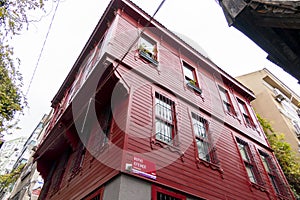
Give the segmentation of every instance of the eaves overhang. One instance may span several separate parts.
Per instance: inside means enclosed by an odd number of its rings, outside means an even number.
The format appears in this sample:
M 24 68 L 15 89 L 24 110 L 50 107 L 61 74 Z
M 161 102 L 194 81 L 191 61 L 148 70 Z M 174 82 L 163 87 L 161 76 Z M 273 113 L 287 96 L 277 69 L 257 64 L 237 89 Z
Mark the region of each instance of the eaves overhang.
M 299 81 L 300 81 L 300 0 L 279 0 L 275 1 L 267 0 L 219 0 L 219 2 L 229 25 L 233 26 L 247 36 L 268 54 L 267 59 L 280 67 Z

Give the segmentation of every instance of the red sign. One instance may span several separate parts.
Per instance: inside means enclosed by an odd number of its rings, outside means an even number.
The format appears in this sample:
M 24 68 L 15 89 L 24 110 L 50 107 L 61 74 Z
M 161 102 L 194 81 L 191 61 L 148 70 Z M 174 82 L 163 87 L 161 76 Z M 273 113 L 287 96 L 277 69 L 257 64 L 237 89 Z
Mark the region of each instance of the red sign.
M 135 173 L 145 177 L 150 178 L 155 180 L 156 178 L 156 168 L 154 163 L 144 159 L 138 156 L 134 156 L 133 159 L 132 169 L 133 173 Z
M 41 189 L 36 189 L 32 191 L 32 195 L 39 196 L 41 191 Z

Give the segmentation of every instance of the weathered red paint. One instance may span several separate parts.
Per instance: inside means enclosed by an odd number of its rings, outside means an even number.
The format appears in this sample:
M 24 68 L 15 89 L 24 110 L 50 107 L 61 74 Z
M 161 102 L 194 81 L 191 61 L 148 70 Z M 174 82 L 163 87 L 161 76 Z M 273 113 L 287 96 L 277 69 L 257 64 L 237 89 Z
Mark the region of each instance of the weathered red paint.
M 236 144 L 235 137 L 239 137 L 254 147 L 254 152 L 260 149 L 272 156 L 272 152 L 249 104 L 249 100 L 253 100 L 253 94 L 209 60 L 201 55 L 163 27 L 160 23 L 154 21 L 152 25 L 157 27 L 156 31 L 147 28 L 144 33 L 157 42 L 159 65 L 154 66 L 139 57 L 137 52 L 138 43 L 133 47 L 123 61 L 117 60 L 124 54 L 135 39 L 145 23 L 145 14 L 129 2 L 117 0 L 106 11 L 66 80 L 53 101 L 56 109 L 51 125 L 48 129 L 47 137 L 43 141 L 35 155 L 40 170 L 47 183 L 47 175 L 57 170 L 46 165 L 46 158 L 54 163 L 58 161 L 61 154 L 67 149 L 73 147 L 58 192 L 52 195 L 50 199 L 82 199 L 104 185 L 109 180 L 121 173 L 125 173 L 153 183 L 153 191 L 157 191 L 157 186 L 170 188 L 179 192 L 178 197 L 188 195 L 206 199 L 278 199 L 265 171 L 261 175 L 266 185 L 257 187 L 250 182 Z M 101 105 L 110 101 L 113 88 L 118 86 L 122 95 L 110 102 L 114 105 L 109 141 L 97 158 L 87 150 L 80 171 L 70 179 L 71 160 L 74 159 L 79 130 L 74 125 L 74 121 L 84 118 L 88 105 L 89 100 L 94 91 L 89 91 L 90 87 L 96 80 L 98 84 L 98 88 L 102 86 L 95 96 L 97 112 L 101 112 Z M 156 141 L 154 136 L 155 132 L 155 92 L 158 92 L 175 102 L 176 120 L 176 127 L 178 139 L 175 146 Z M 191 111 L 207 120 L 210 132 L 219 162 L 215 164 L 200 161 L 197 157 L 191 118 Z M 97 66 L 85 81 L 75 79 L 83 77 L 76 74 L 84 74 L 82 63 L 89 50 L 88 48 L 102 39 L 106 52 Z M 134 155 L 142 154 L 143 158 L 156 165 L 156 180 L 142 177 L 125 169 L 126 164 L 132 163 Z M 182 69 L 182 61 L 187 62 L 196 69 L 197 80 L 202 90 L 202 95 L 197 94 L 186 86 Z M 225 114 L 218 90 L 218 85 L 229 91 L 229 96 L 237 114 L 236 116 Z M 257 128 L 246 127 L 240 111 L 238 107 L 237 98 L 245 101 L 252 118 Z M 79 104 L 80 108 L 78 113 L 73 113 L 72 102 L 66 106 L 66 101 L 73 81 L 79 83 L 77 94 L 72 98 L 81 100 Z M 103 79 L 98 76 L 105 69 L 110 69 L 114 66 L 118 68 L 103 86 Z M 111 19 L 108 31 L 103 30 L 104 19 Z M 92 119 L 89 123 L 92 128 L 98 120 Z M 257 168 L 263 169 L 262 163 L 257 161 Z M 254 159 L 259 159 L 258 153 L 253 153 Z M 58 144 L 63 144 L 69 147 L 61 148 Z M 112 63 L 107 66 L 103 61 Z M 91 130 L 91 139 L 95 132 Z M 120 6 L 115 13 L 116 5 Z M 102 49 L 94 51 L 100 53 Z M 106 153 L 110 156 L 102 157 Z M 92 57 L 93 63 L 97 62 Z M 287 183 L 283 176 L 283 182 Z

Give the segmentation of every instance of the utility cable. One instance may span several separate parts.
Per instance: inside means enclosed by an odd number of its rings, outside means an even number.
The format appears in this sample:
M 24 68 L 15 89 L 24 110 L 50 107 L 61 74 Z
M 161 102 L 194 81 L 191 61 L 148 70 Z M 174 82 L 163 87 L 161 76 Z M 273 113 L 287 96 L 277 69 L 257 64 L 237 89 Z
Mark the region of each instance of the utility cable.
M 38 59 L 36 64 L 32 75 L 26 92 L 25 95 L 26 98 L 28 94 L 32 84 L 34 77 L 36 73 L 37 68 L 38 68 L 41 57 L 44 50 L 45 45 L 49 35 L 50 31 L 52 27 L 53 22 L 56 15 L 57 10 L 60 2 L 60 0 L 58 0 L 57 3 L 56 7 L 55 8 L 54 13 L 51 20 L 46 36 L 41 49 Z

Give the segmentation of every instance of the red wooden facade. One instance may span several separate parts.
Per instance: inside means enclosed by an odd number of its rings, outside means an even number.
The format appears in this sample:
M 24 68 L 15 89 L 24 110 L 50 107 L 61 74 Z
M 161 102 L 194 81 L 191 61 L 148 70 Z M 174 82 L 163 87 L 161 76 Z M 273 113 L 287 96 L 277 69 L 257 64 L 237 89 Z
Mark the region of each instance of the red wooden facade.
M 120 176 L 134 177 L 151 185 L 151 193 L 146 199 L 220 199 L 294 199 L 286 181 L 249 103 L 254 99 L 253 93 L 219 68 L 211 61 L 202 55 L 178 37 L 154 20 L 149 23 L 150 16 L 128 1 L 114 0 L 109 5 L 72 69 L 52 102 L 55 112 L 46 134 L 35 155 L 39 169 L 46 181 L 39 199 L 114 199 L 105 187 Z

